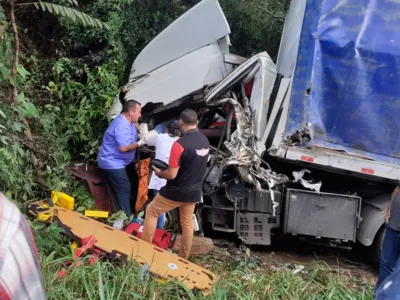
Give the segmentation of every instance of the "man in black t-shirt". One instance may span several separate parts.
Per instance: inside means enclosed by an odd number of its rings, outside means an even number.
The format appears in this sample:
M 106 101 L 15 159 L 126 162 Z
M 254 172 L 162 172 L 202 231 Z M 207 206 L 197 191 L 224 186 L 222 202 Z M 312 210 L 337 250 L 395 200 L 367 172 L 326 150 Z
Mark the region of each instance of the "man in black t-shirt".
M 169 211 L 175 208 L 179 208 L 180 220 L 182 231 L 182 244 L 179 255 L 181 257 L 187 259 L 189 256 L 192 244 L 193 234 L 193 228 L 192 217 L 194 212 L 195 204 L 201 200 L 203 178 L 206 170 L 210 147 L 208 139 L 198 130 L 197 125 L 198 124 L 196 112 L 190 109 L 185 109 L 180 116 L 180 123 L 183 134 L 184 133 L 183 137 L 176 141 L 172 147 L 169 162 L 169 166 L 166 170 L 162 171 L 152 166 L 156 176 L 167 179 L 167 184 L 160 191 L 147 208 L 142 239 L 151 243 L 155 232 L 157 220 L 160 215 Z

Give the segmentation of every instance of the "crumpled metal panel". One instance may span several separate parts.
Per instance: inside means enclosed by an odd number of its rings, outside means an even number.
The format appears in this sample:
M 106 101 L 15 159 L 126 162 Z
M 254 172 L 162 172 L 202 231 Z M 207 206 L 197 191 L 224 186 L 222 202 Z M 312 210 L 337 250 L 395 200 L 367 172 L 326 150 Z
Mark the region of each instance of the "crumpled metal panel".
M 232 87 L 233 85 L 242 80 L 243 84 L 247 84 L 250 80 L 254 78 L 254 83 L 250 98 L 250 107 L 252 118 L 253 118 L 254 134 L 257 140 L 261 140 L 267 125 L 267 114 L 269 109 L 270 99 L 277 73 L 276 67 L 267 52 L 262 52 L 255 55 L 240 65 L 232 72 L 224 78 L 211 90 L 205 95 L 206 102 L 210 102 L 210 100 L 221 95 Z
M 148 102 L 168 104 L 201 89 L 206 86 L 215 84 L 227 76 L 228 71 L 224 62 L 222 53 L 218 43 L 213 43 L 192 52 L 169 63 L 155 70 L 135 81 L 128 84 L 129 90 L 124 98 L 127 100 L 135 100 L 140 102 L 144 107 Z
M 132 67 L 129 81 L 131 81 L 136 77 L 144 75 L 187 54 L 215 42 L 224 37 L 230 35 L 230 30 L 229 25 L 217 0 L 203 0 L 172 23 L 147 45 L 136 58 Z
M 310 181 L 306 180 L 303 178 L 306 173 L 310 173 L 312 172 L 307 169 L 303 169 L 303 170 L 296 172 L 298 171 L 293 171 L 292 174 L 294 178 L 293 182 L 300 182 L 302 185 L 303 186 L 307 188 L 315 191 L 318 193 L 319 193 L 323 182 L 313 183 Z
M 297 0 L 291 2 L 289 9 L 286 15 L 285 22 L 282 34 L 280 46 L 280 51 L 279 51 L 276 64 L 277 64 L 278 73 L 282 74 L 285 77 L 291 77 L 293 71 L 296 64 L 297 52 L 298 54 L 300 36 L 302 28 L 302 22 L 304 17 L 305 7 L 308 0 Z
M 312 139 L 308 145 L 313 145 L 360 155 L 383 162 L 400 164 L 400 40 L 400 17 L 399 19 L 400 2 L 392 0 L 326 0 L 322 1 L 308 0 L 304 17 L 294 78 L 289 116 L 285 135 L 290 136 L 298 130 L 308 129 Z
M 67 171 L 69 173 L 75 177 L 84 181 L 94 199 L 96 209 L 105 211 L 114 212 L 113 208 L 111 204 L 111 200 L 112 196 L 110 195 L 108 190 L 106 181 L 100 169 L 94 166 L 82 163 L 74 162 L 68 166 Z

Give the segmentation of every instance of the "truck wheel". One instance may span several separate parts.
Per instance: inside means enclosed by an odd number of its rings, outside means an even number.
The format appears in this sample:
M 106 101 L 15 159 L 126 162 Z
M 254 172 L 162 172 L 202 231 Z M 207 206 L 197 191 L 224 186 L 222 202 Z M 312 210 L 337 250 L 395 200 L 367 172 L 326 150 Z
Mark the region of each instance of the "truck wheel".
M 179 210 L 176 208 L 167 213 L 166 214 L 166 221 L 165 228 L 169 230 L 171 230 L 175 232 L 178 229 L 180 229 L 180 223 L 179 214 Z
M 374 266 L 379 267 L 380 261 L 381 251 L 384 237 L 385 233 L 385 225 L 383 225 L 379 230 L 376 235 L 373 243 L 370 250 L 371 250 L 370 254 L 371 256 L 371 260 Z
M 180 233 L 181 231 L 180 220 L 179 213 L 179 209 L 176 208 L 166 214 L 166 218 L 165 229 L 169 230 L 175 233 Z M 195 236 L 204 236 L 202 228 L 201 218 L 197 217 L 199 224 L 200 230 L 194 233 Z

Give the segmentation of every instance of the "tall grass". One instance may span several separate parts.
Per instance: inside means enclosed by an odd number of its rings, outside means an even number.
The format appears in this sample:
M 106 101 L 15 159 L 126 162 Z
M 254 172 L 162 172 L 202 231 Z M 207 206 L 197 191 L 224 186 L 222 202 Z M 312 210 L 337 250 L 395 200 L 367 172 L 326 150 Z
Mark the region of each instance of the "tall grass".
M 373 299 L 373 283 L 353 276 L 343 276 L 343 271 L 336 269 L 331 269 L 325 262 L 316 262 L 310 267 L 308 265 L 305 272 L 294 274 L 289 269 L 274 270 L 255 261 L 248 249 L 240 251 L 236 255 L 217 247 L 208 254 L 192 260 L 216 274 L 218 278 L 211 293 L 206 297 L 199 294 L 195 295 L 178 282 L 168 281 L 164 282 L 150 276 L 142 276 L 140 266 L 134 262 L 123 265 L 115 262 L 100 261 L 93 266 L 82 264 L 74 270 L 70 270 L 65 277 L 57 280 L 57 272 L 64 268 L 66 262 L 72 260 L 72 251 L 68 244 L 68 239 L 60 231 L 55 224 L 48 226 L 32 221 L 33 231 L 36 237 L 36 243 L 40 252 L 43 278 L 48 299 L 99 299 L 103 300 L 116 299 L 213 299 L 217 300 L 234 299 L 361 299 Z
M 82 265 L 67 274 L 64 278 L 56 279 L 57 272 L 69 258 L 65 257 L 57 258 L 56 252 L 47 256 L 41 255 L 43 275 L 44 282 L 48 299 L 184 299 L 281 299 L 373 299 L 373 288 L 372 284 L 362 280 L 350 278 L 348 282 L 343 281 L 324 264 L 317 263 L 304 274 L 293 275 L 290 271 L 273 271 L 266 268 L 251 268 L 241 265 L 233 266 L 219 259 L 214 261 L 212 257 L 203 258 L 201 262 L 211 267 L 210 269 L 217 274 L 218 278 L 211 294 L 205 297 L 200 294 L 195 295 L 178 282 L 167 281 L 163 282 L 149 276 L 141 278 L 141 268 L 135 263 L 129 263 L 121 266 L 111 262 L 100 262 L 93 266 Z

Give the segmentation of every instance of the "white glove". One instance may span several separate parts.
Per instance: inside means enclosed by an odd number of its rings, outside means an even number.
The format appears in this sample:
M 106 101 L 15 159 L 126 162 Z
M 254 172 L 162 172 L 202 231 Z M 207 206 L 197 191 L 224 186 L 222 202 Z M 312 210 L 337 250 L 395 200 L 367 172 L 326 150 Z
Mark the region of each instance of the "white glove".
M 137 143 L 139 147 L 140 147 L 146 144 L 146 141 L 144 139 L 140 139 Z
M 148 124 L 146 123 L 141 123 L 139 127 L 139 131 L 141 135 L 141 136 L 145 137 L 148 133 Z
M 144 137 L 146 141 L 146 144 L 149 146 L 155 146 L 156 144 L 157 139 L 158 135 L 159 135 L 157 131 L 153 130 L 149 132 L 148 133 L 145 137 L 144 135 Z

